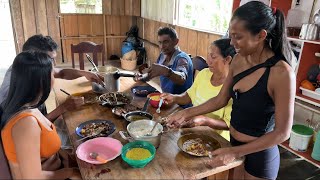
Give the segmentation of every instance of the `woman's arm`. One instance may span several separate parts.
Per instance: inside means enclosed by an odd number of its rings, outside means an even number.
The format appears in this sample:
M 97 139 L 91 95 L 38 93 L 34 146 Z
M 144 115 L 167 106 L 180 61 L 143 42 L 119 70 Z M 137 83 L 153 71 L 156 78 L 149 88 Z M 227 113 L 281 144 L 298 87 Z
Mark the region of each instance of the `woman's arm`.
M 248 154 L 261 151 L 268 148 L 281 143 L 289 138 L 292 125 L 293 121 L 294 105 L 296 83 L 296 79 L 294 73 L 290 67 L 276 67 L 272 74 L 274 74 L 272 83 L 270 82 L 271 95 L 273 98 L 275 105 L 275 127 L 273 131 L 262 136 L 251 142 L 244 145 L 239 146 L 215 151 L 214 154 L 219 156 L 213 159 L 217 164 L 220 160 L 224 164 L 231 162 L 234 158 L 241 157 Z
M 229 128 L 226 122 L 222 119 L 215 119 L 201 115 L 195 117 L 191 120 L 183 124 L 183 127 L 190 127 L 203 126 L 207 126 L 213 129 L 220 130 L 229 130 Z
M 198 115 L 207 114 L 207 113 L 215 111 L 227 105 L 228 102 L 230 98 L 230 95 L 229 90 L 232 84 L 233 76 L 232 69 L 232 64 L 228 75 L 225 81 L 221 90 L 217 96 L 210 99 L 204 103 L 198 106 L 189 108 L 183 110 L 173 114 L 168 117 L 168 126 L 171 127 L 179 127 L 184 121 L 189 120 L 193 117 Z
M 33 117 L 29 116 L 18 121 L 12 129 L 12 135 L 16 151 L 17 161 L 19 165 L 19 171 L 21 174 L 21 179 L 65 179 L 71 177 L 75 172 L 71 169 L 63 169 L 56 171 L 42 171 L 40 153 L 40 136 L 41 130 L 36 119 Z
M 191 103 L 191 99 L 188 94 L 189 93 L 185 92 L 184 93 L 177 95 L 179 94 L 175 94 L 163 93 L 159 96 L 165 100 L 163 101 L 167 104 L 170 104 L 175 103 L 181 105 L 186 105 Z

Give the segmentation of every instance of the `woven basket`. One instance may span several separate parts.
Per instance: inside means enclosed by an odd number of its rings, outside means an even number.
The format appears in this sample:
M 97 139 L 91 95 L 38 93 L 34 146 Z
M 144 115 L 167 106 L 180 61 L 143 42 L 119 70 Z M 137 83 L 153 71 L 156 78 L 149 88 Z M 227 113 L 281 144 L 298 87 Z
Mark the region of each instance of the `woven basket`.
M 127 70 L 135 70 L 137 65 L 137 60 L 130 60 L 122 59 L 121 57 L 121 68 Z

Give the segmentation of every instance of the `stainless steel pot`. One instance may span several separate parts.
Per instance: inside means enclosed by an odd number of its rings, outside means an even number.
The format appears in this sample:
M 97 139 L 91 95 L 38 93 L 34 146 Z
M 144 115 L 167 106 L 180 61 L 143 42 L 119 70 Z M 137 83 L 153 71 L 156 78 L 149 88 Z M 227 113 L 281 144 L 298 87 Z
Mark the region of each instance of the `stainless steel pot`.
M 153 127 L 157 122 L 150 120 L 138 120 L 140 121 L 135 121 L 130 123 L 127 127 L 127 133 L 123 131 L 119 131 L 119 132 L 122 137 L 123 138 L 130 141 L 135 141 L 139 140 L 142 141 L 146 141 L 152 143 L 156 148 L 159 147 L 161 140 L 161 136 L 163 132 L 163 127 L 162 125 L 158 123 L 155 128 L 153 135 L 149 136 L 146 136 L 147 133 L 150 132 Z M 138 133 L 136 132 L 138 129 Z M 140 133 L 139 134 L 139 135 L 136 134 Z
M 99 72 L 98 73 L 98 74 L 104 77 L 104 81 L 106 86 L 105 88 L 101 85 L 93 82 L 92 85 L 93 91 L 97 90 L 98 91 L 102 93 L 113 92 L 118 92 L 120 89 L 120 82 L 119 78 L 122 77 L 135 77 L 135 75 L 134 74 L 120 73 L 119 69 L 115 67 L 109 66 L 98 67 Z M 92 68 L 92 72 L 96 72 L 96 70 Z

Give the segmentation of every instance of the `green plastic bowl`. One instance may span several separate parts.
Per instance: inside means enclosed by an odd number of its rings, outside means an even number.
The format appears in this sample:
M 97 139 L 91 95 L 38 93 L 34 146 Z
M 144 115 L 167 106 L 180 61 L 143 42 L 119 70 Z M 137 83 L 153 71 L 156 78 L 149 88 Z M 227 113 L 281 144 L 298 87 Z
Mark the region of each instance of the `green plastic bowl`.
M 154 158 L 156 151 L 155 147 L 150 143 L 145 141 L 136 141 L 128 143 L 122 147 L 122 151 L 121 156 L 124 161 L 132 167 L 135 168 L 142 168 L 144 167 Z M 146 149 L 150 151 L 151 155 L 150 157 L 142 160 L 136 160 L 128 159 L 126 156 L 127 151 L 128 151 L 133 148 L 142 148 Z

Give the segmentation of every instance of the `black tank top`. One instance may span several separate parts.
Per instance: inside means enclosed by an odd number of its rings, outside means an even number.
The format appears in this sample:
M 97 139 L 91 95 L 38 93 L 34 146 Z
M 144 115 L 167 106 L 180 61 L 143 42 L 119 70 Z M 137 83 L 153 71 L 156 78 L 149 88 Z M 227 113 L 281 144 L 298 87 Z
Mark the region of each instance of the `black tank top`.
M 233 101 L 231 117 L 231 124 L 233 128 L 240 132 L 250 136 L 259 137 L 273 130 L 275 123 L 273 116 L 275 111 L 274 103 L 268 92 L 267 87 L 270 70 L 271 67 L 284 58 L 280 56 L 273 56 L 265 61 L 265 62 L 252 67 L 240 73 L 233 77 L 233 82 L 230 91 Z M 239 81 L 246 76 L 260 68 L 266 68 L 266 69 L 262 76 L 252 88 L 245 92 L 240 93 L 238 90 L 233 91 L 233 86 Z

